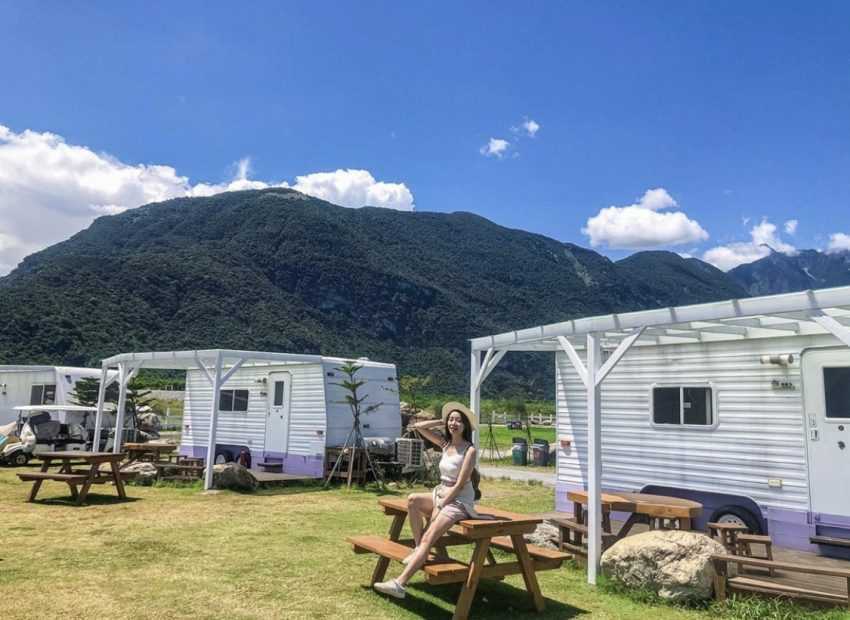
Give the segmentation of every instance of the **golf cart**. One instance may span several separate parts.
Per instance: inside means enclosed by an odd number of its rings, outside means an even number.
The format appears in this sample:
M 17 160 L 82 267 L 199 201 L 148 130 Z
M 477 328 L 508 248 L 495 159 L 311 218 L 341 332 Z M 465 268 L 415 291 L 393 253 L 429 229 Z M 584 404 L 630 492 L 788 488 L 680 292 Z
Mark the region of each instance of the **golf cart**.
M 19 412 L 18 420 L 0 429 L 0 463 L 18 466 L 26 465 L 35 451 L 69 450 L 85 451 L 89 446 L 89 433 L 86 422 L 88 418 L 96 412 L 96 408 L 71 405 L 33 405 L 14 407 Z

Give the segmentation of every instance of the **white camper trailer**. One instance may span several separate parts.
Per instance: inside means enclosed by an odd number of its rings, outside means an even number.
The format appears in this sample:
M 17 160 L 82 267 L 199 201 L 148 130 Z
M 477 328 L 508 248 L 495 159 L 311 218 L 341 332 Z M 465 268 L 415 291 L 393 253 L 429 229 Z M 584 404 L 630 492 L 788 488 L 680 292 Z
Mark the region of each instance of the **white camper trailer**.
M 280 463 L 284 473 L 323 477 L 326 448 L 342 445 L 352 427 L 353 419 L 342 388 L 338 385 L 345 377 L 339 370 L 346 359 L 315 355 L 223 350 L 134 353 L 117 355 L 103 361 L 103 373 L 116 366 L 120 392 L 140 368 L 187 369 L 186 386 L 180 451 L 182 455 L 204 458 L 211 452 L 217 461 L 235 460 L 244 451 L 250 454 L 253 467 L 260 463 Z M 394 365 L 359 359 L 356 364 L 363 366 L 356 377 L 366 381 L 359 394 L 367 397 L 366 405 L 381 404 L 376 409 L 361 417 L 363 436 L 387 438 L 393 442 L 402 432 L 396 369 Z M 212 471 L 209 467 L 205 483 L 208 489 L 212 483 Z M 122 400 L 119 396 L 118 419 L 123 420 Z
M 850 547 L 850 376 L 850 287 L 838 288 L 580 319 L 472 340 L 472 398 L 476 406 L 481 383 L 507 351 L 548 351 L 555 352 L 558 450 L 556 503 L 559 510 L 572 511 L 565 494 L 572 489 L 587 488 L 593 505 L 597 505 L 600 491 L 642 491 L 694 499 L 706 507 L 697 527 L 709 520 L 741 521 L 757 531 L 769 532 L 777 544 L 841 557 Z M 594 581 L 599 541 L 591 535 L 589 577 Z M 590 511 L 590 528 L 599 534 L 599 509 Z
M 14 407 L 34 405 L 71 405 L 75 404 L 71 395 L 78 380 L 85 378 L 100 378 L 101 373 L 100 369 L 48 366 L 24 365 L 0 365 L 0 426 L 17 420 L 19 414 Z M 61 423 L 67 423 L 64 411 L 58 411 L 56 420 Z

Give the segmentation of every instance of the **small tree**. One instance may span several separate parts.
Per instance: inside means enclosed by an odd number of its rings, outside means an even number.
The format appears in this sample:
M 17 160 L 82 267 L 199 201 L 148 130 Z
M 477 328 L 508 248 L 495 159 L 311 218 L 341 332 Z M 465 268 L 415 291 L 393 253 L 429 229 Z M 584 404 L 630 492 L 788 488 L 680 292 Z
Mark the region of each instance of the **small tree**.
M 432 376 L 427 376 L 423 377 L 410 375 L 404 375 L 399 378 L 399 387 L 405 398 L 409 403 L 413 415 L 416 415 L 420 410 L 417 401 L 418 396 L 432 384 Z
M 367 381 L 357 379 L 356 375 L 363 367 L 349 360 L 342 366 L 336 369 L 346 375 L 346 379 L 336 384 L 346 390 L 345 400 L 350 407 L 353 417 L 353 426 L 344 444 L 337 460 L 326 481 L 325 486 L 329 484 L 340 464 L 346 448 L 352 449 L 350 467 L 353 465 L 357 449 L 362 449 L 365 454 L 369 468 L 379 486 L 383 489 L 383 480 L 381 474 L 372 461 L 362 435 L 359 416 L 368 414 L 380 407 L 382 402 L 363 407 L 368 396 L 360 396 L 359 390 Z M 350 487 L 350 477 L 348 483 Z
M 522 397 L 518 396 L 511 399 L 511 408 L 518 416 L 520 420 L 525 426 L 529 447 L 532 443 L 532 438 L 529 415 L 525 400 Z

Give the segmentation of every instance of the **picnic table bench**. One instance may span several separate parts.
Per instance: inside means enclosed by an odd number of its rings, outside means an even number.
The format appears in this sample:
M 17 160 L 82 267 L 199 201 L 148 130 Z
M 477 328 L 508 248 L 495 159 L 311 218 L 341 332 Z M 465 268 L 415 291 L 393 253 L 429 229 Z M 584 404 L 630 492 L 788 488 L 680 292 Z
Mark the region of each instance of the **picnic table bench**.
M 457 601 L 453 619 L 467 619 L 480 578 L 500 579 L 508 575 L 522 574 L 526 588 L 537 611 L 544 610 L 544 602 L 535 572 L 559 568 L 568 555 L 564 553 L 526 543 L 523 535 L 534 531 L 543 519 L 522 514 L 486 507 L 476 507 L 479 514 L 494 517 L 490 519 L 471 519 L 459 521 L 434 546 L 439 549 L 459 545 L 475 545 L 469 563 L 431 554 L 422 569 L 429 584 L 463 583 L 463 587 Z M 367 535 L 346 537 L 347 542 L 351 543 L 355 553 L 373 553 L 380 556 L 371 578 L 370 585 L 384 580 L 390 561 L 401 561 L 410 554 L 414 547 L 412 539 L 401 540 L 400 536 L 408 511 L 406 499 L 382 499 L 378 502 L 386 515 L 393 517 L 388 536 Z M 491 547 L 515 554 L 517 561 L 498 563 L 491 552 Z
M 690 530 L 693 520 L 702 513 L 702 504 L 690 500 L 653 494 L 617 492 L 618 493 L 601 493 L 602 515 L 602 534 L 603 550 L 629 534 L 634 525 L 641 523 L 647 524 L 651 529 L 671 529 Z M 561 547 L 579 557 L 587 556 L 585 537 L 589 534 L 585 515 L 588 502 L 588 492 L 583 490 L 576 490 L 567 492 L 567 498 L 574 503 L 574 519 L 555 519 L 561 531 Z M 616 533 L 612 531 L 610 512 L 625 512 L 631 514 Z
M 40 472 L 17 473 L 19 479 L 24 482 L 34 482 L 27 501 L 34 502 L 44 481 L 63 482 L 67 484 L 77 505 L 81 505 L 86 501 L 91 485 L 113 482 L 119 498 L 126 499 L 123 481 L 135 475 L 120 472 L 119 463 L 124 457 L 124 453 L 72 451 L 55 451 L 51 452 L 39 452 L 34 455 L 42 461 Z M 61 461 L 59 471 L 48 471 L 54 461 Z M 102 463 L 110 463 L 110 471 L 106 473 L 99 471 Z M 89 469 L 73 469 L 74 465 L 83 462 Z
M 164 460 L 170 461 L 174 453 L 177 449 L 179 445 L 170 443 L 158 442 L 125 442 L 123 447 L 126 450 L 128 463 L 132 463 L 138 461 L 161 462 Z

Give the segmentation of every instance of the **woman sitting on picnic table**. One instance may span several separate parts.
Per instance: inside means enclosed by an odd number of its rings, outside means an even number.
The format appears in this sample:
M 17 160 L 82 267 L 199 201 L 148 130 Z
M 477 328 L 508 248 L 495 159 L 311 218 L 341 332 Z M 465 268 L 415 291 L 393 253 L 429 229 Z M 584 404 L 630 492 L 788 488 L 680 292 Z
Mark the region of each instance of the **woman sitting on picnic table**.
M 404 598 L 406 585 L 413 574 L 425 564 L 430 550 L 441 537 L 458 521 L 471 518 L 482 518 L 474 509 L 476 494 L 472 479 L 475 472 L 476 451 L 472 443 L 472 430 L 476 428 L 474 418 L 470 410 L 459 402 L 449 402 L 442 408 L 442 420 L 422 422 L 412 426 L 427 440 L 443 449 L 439 465 L 442 482 L 429 493 L 411 494 L 408 499 L 408 512 L 415 545 L 413 552 L 404 559 L 405 568 L 398 578 L 373 585 L 376 590 L 397 598 Z M 423 518 L 430 514 L 430 522 L 423 534 Z M 434 427 L 444 426 L 444 436 L 434 431 Z

